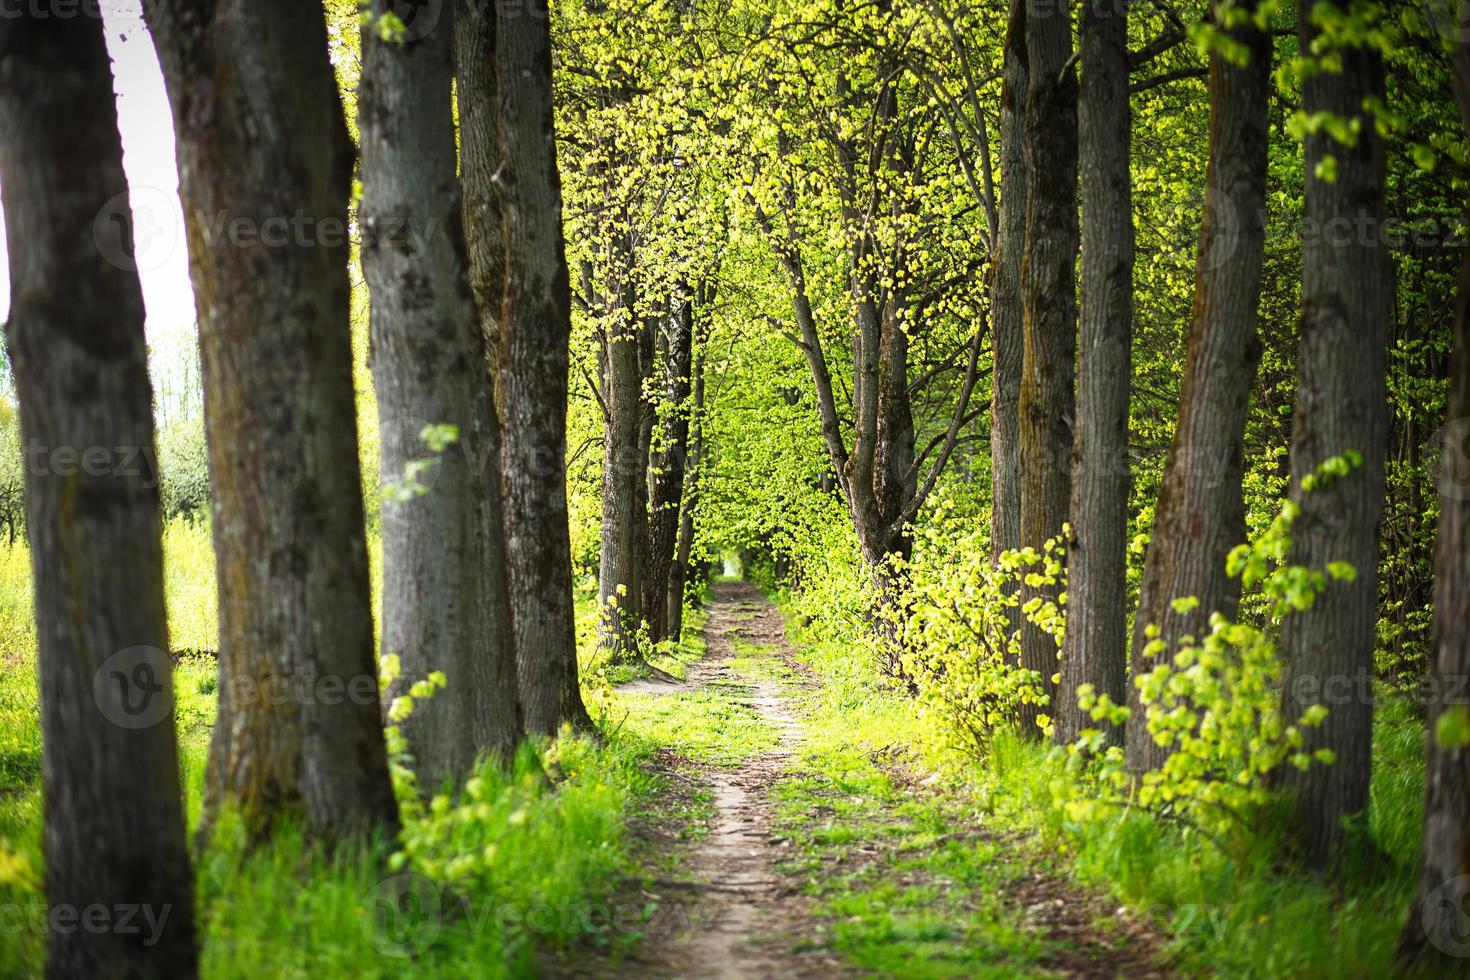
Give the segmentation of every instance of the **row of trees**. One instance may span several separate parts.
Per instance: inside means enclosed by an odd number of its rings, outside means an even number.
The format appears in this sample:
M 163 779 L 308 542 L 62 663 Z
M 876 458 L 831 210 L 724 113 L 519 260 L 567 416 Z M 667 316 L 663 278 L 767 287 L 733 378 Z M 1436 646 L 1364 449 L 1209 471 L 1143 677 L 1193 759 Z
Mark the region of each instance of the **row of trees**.
M 463 774 L 478 756 L 506 757 L 521 736 L 591 725 L 578 688 L 564 467 L 571 306 L 552 115 L 550 31 L 545 7 L 497 18 L 494 5 L 440 5 L 434 18 L 412 5 L 379 0 L 362 17 L 360 242 L 371 305 L 371 364 L 379 400 L 383 479 L 395 491 L 384 509 L 384 649 L 401 652 L 408 681 L 442 670 L 448 685 L 404 724 L 421 779 L 434 785 Z M 220 708 L 210 751 L 202 834 L 230 809 L 257 840 L 288 820 L 328 843 L 396 832 L 398 819 L 382 729 L 352 382 L 347 221 L 357 156 L 329 57 L 328 17 L 310 3 L 146 3 L 172 109 L 199 329 L 220 605 Z M 25 487 L 40 646 L 48 903 L 58 906 L 141 904 L 173 910 L 156 946 L 120 932 L 51 931 L 52 973 L 192 974 L 197 957 L 170 695 L 157 482 L 138 470 L 102 467 L 63 472 L 28 467 Z M 7 333 L 26 444 L 118 453 L 155 444 L 137 272 L 102 261 L 92 219 L 126 188 L 102 24 L 94 17 L 56 18 L 38 9 L 0 21 L 0 156 L 15 295 Z M 286 223 L 288 238 L 217 231 Z M 458 153 L 451 90 L 457 90 L 461 127 Z
M 1283 562 L 1322 577 L 1320 595 L 1286 614 L 1276 643 L 1285 669 L 1279 715 L 1293 720 L 1339 689 L 1322 725 L 1302 729 L 1304 754 L 1330 749 L 1332 765 L 1284 766 L 1272 777 L 1290 805 L 1289 840 L 1298 861 L 1322 869 L 1337 862 L 1368 805 L 1375 676 L 1418 678 L 1425 663 L 1406 656 L 1423 623 L 1435 502 L 1421 494 L 1433 386 L 1408 382 L 1447 376 L 1443 269 L 1459 257 L 1445 240 L 1397 246 L 1387 204 L 1460 209 L 1463 134 L 1442 129 L 1453 17 L 1408 15 L 1376 3 L 1219 1 L 1195 7 L 1127 3 L 1031 4 L 1017 1 L 1005 20 L 932 3 L 804 4 L 771 17 L 741 6 L 667 15 L 681 42 L 676 57 L 632 27 L 612 31 L 640 56 L 613 60 L 625 73 L 620 97 L 653 114 L 683 82 L 694 94 L 665 131 L 731 217 L 733 290 L 797 348 L 808 372 L 798 399 L 815 417 L 827 460 L 817 485 L 838 493 L 887 621 L 901 617 L 910 528 L 978 417 L 971 390 L 988 366 L 992 549 L 1038 551 L 1067 530 L 1066 628 L 1060 649 L 1051 632 L 1012 609 L 1021 666 L 1039 677 L 1046 703 L 1023 708 L 1022 729 L 1038 737 L 1044 710 L 1063 744 L 1096 725 L 1077 697 L 1087 687 L 1133 709 L 1129 723 L 1104 728 L 1135 774 L 1159 769 L 1169 754 L 1146 727 L 1138 679 L 1209 633 L 1213 616 L 1249 616 L 1226 556 L 1247 538 L 1247 485 L 1288 493 L 1296 514 Z M 1194 244 L 1158 244 L 1158 225 L 1138 223 L 1169 205 L 1134 200 L 1140 171 L 1155 194 L 1159 174 L 1129 150 L 1135 135 L 1160 156 L 1191 110 L 1159 93 L 1204 78 L 1203 196 L 1180 196 L 1168 217 Z M 1183 358 L 1164 357 L 1168 255 L 1186 254 Z M 1466 631 L 1438 603 L 1433 654 L 1464 649 Z M 1130 583 L 1128 549 L 1140 509 L 1148 516 L 1141 580 Z M 1023 584 L 1022 604 L 1056 603 L 1061 584 Z M 1162 443 L 1163 466 L 1135 481 L 1140 449 Z M 1302 199 L 1289 237 L 1269 221 Z M 631 580 L 604 567 L 604 596 Z M 1391 140 L 1413 161 L 1407 170 L 1386 158 Z M 692 58 L 692 84 L 668 66 Z M 1149 108 L 1141 134 L 1131 118 L 1138 102 Z M 1454 690 L 1454 671 L 1439 675 L 1438 692 Z M 1338 479 L 1314 479 L 1323 466 L 1345 470 Z M 788 314 L 773 314 L 775 282 Z M 1441 870 L 1460 858 L 1425 858 Z

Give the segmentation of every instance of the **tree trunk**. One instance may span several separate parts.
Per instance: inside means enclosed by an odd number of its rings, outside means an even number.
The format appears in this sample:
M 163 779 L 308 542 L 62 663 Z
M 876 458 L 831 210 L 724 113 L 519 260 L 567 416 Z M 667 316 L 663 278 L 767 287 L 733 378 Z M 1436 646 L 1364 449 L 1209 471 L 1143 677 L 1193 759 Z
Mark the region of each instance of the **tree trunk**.
M 1165 648 L 1164 658 L 1171 658 L 1183 636 L 1202 637 L 1212 612 L 1234 615 L 1240 587 L 1224 570 L 1228 551 L 1245 539 L 1242 481 L 1244 429 L 1249 396 L 1260 355 L 1257 322 L 1263 256 L 1271 38 L 1248 21 L 1228 33 L 1249 55 L 1243 67 L 1213 52 L 1209 64 L 1210 128 L 1205 202 L 1198 249 L 1188 354 L 1176 431 L 1167 457 L 1147 552 L 1132 640 L 1132 678 L 1142 677 L 1160 661 L 1146 654 L 1148 625 L 1158 626 Z M 1167 754 L 1148 734 L 1136 684 L 1129 684 L 1128 703 L 1131 711 L 1126 733 L 1127 768 L 1136 773 L 1159 767 Z M 1173 599 L 1191 596 L 1200 600 L 1196 609 L 1183 612 L 1172 610 Z
M 1079 246 L 1077 216 L 1077 78 L 1071 65 L 1072 33 L 1069 7 L 1059 4 L 1054 15 L 1025 17 L 1028 81 L 1024 128 L 1028 194 L 1021 286 L 1023 318 L 1023 368 L 1019 394 L 1019 468 L 1021 484 L 1020 543 L 1039 551 L 1047 540 L 1060 534 L 1068 516 L 1077 331 L 1075 270 Z M 1056 691 L 1051 679 L 1057 670 L 1057 646 L 1054 638 L 1027 620 L 1021 624 L 1021 666 L 1040 673 L 1043 691 L 1052 699 Z M 1026 704 L 1021 711 L 1022 732 L 1028 737 L 1040 737 L 1036 722 L 1044 707 Z M 1022 586 L 1022 599 L 1056 599 L 1059 588 Z
M 132 258 L 132 226 L 102 23 L 95 17 L 28 16 L 18 12 L 0 19 L 0 164 L 13 296 L 7 330 L 25 454 L 26 523 L 33 575 L 43 741 L 45 897 L 52 914 L 101 907 L 118 914 L 140 908 L 160 929 L 48 928 L 48 976 L 195 976 L 192 877 L 188 861 L 175 735 L 163 577 L 157 474 L 142 295 Z
M 1464 681 L 1470 674 L 1470 274 L 1470 272 L 1470 251 L 1462 259 L 1456 302 L 1447 425 L 1441 432 L 1439 523 L 1436 553 L 1430 702 L 1427 707 L 1426 788 L 1419 883 L 1400 942 L 1400 956 L 1408 962 L 1436 958 L 1447 976 L 1470 952 L 1470 937 L 1466 936 L 1464 910 L 1470 906 L 1470 742 L 1462 735 L 1470 719 L 1470 697 Z M 1470 44 L 1462 35 L 1453 55 L 1455 93 L 1464 129 L 1470 135 Z
M 992 475 L 992 560 L 998 560 L 1002 552 L 1020 547 L 1019 397 L 1023 356 L 1023 323 L 1020 283 L 1026 221 L 1027 178 L 1024 145 L 1024 104 L 1028 87 L 1025 36 L 1026 0 L 1012 0 L 1004 47 L 1004 76 L 1000 102 L 1000 146 L 1001 186 L 996 254 L 992 270 L 990 320 L 992 335 L 992 387 L 990 444 Z M 1019 607 L 1007 608 L 1010 635 L 1020 628 Z
M 684 602 L 695 530 L 695 511 L 697 506 L 703 450 L 703 437 L 705 398 L 704 355 L 702 337 L 693 344 L 697 349 L 693 361 L 693 388 L 690 424 L 689 448 L 679 515 L 678 533 L 675 557 L 671 570 L 667 599 L 668 611 L 669 635 L 677 644 L 682 637 Z
M 379 706 L 351 361 L 346 210 L 352 177 L 352 148 L 336 93 L 322 11 L 287 0 L 225 0 L 203 8 L 150 1 L 146 7 L 173 109 L 180 179 L 199 322 L 206 423 L 214 498 L 213 530 L 219 590 L 221 684 L 205 799 L 206 826 L 225 805 L 239 807 L 253 835 L 264 835 L 278 816 L 302 816 L 309 831 L 328 839 L 397 828 L 396 806 L 389 780 Z
M 610 310 L 603 345 L 602 402 L 606 409 L 602 485 L 602 514 L 599 563 L 599 646 L 613 662 L 638 659 L 636 632 L 644 613 L 638 568 L 640 549 L 638 511 L 642 505 L 642 486 L 645 471 L 640 452 L 643 393 L 640 349 L 642 326 L 637 317 L 633 289 L 621 289 L 617 309 Z M 625 282 L 632 262 L 630 249 L 621 253 L 622 262 L 614 264 Z
M 483 347 L 493 389 L 500 346 L 499 321 L 502 315 L 506 269 L 504 217 L 495 178 L 501 159 L 496 70 L 496 4 L 476 2 L 459 3 L 454 18 L 454 45 L 455 89 L 459 119 L 459 161 L 462 190 L 463 231 L 468 255 L 468 277 L 484 337 Z
M 1082 180 L 1082 285 L 1077 417 L 1072 465 L 1071 534 L 1068 544 L 1068 613 L 1057 702 L 1053 709 L 1057 742 L 1073 743 L 1084 728 L 1097 726 L 1077 708 L 1078 689 L 1085 684 L 1119 704 L 1126 703 L 1127 622 L 1127 536 L 1130 481 L 1128 458 L 1132 325 L 1133 224 L 1129 164 L 1130 130 L 1127 54 L 1127 7 L 1085 0 L 1081 30 L 1078 126 Z M 1122 730 L 1104 725 L 1108 744 L 1122 745 Z
M 1355 147 L 1338 143 L 1324 132 L 1307 136 L 1305 147 L 1305 237 L 1303 245 L 1302 334 L 1291 445 L 1292 498 L 1302 509 L 1292 528 L 1289 562 L 1320 571 L 1331 562 L 1346 561 L 1357 571 L 1351 580 L 1330 579 L 1310 609 L 1286 615 L 1279 644 L 1285 665 L 1283 716 L 1294 721 L 1308 705 L 1323 703 L 1329 711 L 1322 725 L 1303 729 L 1304 752 L 1329 747 L 1337 756 L 1334 764 L 1282 769 L 1282 786 L 1293 801 L 1288 831 L 1294 851 L 1311 867 L 1324 867 L 1343 855 L 1344 818 L 1362 814 L 1368 806 L 1371 750 L 1373 656 L 1378 593 L 1377 572 L 1388 420 L 1385 349 L 1393 283 L 1389 257 L 1381 239 L 1385 159 L 1374 116 L 1363 104 L 1384 96 L 1384 71 L 1380 52 L 1368 46 L 1342 48 L 1340 72 L 1322 71 L 1304 80 L 1303 109 L 1360 121 Z M 1325 460 L 1351 450 L 1363 455 L 1360 468 L 1309 493 L 1301 485 Z M 1300 46 L 1305 52 L 1321 31 L 1312 21 L 1313 3 L 1299 8 Z M 1336 158 L 1336 180 L 1323 179 L 1316 171 L 1327 157 Z M 1346 16 L 1347 5 L 1328 0 Z
M 521 16 L 506 17 L 497 24 L 497 95 L 502 154 L 498 177 L 505 223 L 506 270 L 499 371 L 503 440 L 503 471 L 512 611 L 522 707 L 527 732 L 552 734 L 564 722 L 585 730 L 593 726 L 581 697 L 578 675 L 565 470 L 570 328 L 570 286 L 562 233 L 560 176 L 557 169 L 552 99 L 550 29 L 544 5 Z
M 690 419 L 689 406 L 694 310 L 694 296 L 690 293 L 675 299 L 675 309 L 658 324 L 663 371 L 657 422 L 659 435 L 649 466 L 649 511 L 648 556 L 642 606 L 648 623 L 650 643 L 658 643 L 671 636 L 667 597 L 677 545 Z
M 383 650 L 401 655 L 403 688 L 435 671 L 446 674 L 447 688 L 416 709 L 402 726 L 425 790 L 465 776 L 481 753 L 508 760 L 518 736 L 514 653 L 511 639 L 498 468 L 500 440 L 486 367 L 482 333 L 466 274 L 451 102 L 453 7 L 446 6 L 434 27 L 420 39 L 383 41 L 374 22 L 365 26 L 358 116 L 362 146 L 361 258 L 370 294 L 371 360 L 379 411 L 383 481 L 394 486 L 383 508 Z M 456 442 L 437 455 L 426 448 L 420 434 L 428 426 L 454 425 Z M 369 15 L 377 19 L 394 8 L 388 0 L 376 0 Z M 409 475 L 411 463 L 434 460 L 418 479 Z

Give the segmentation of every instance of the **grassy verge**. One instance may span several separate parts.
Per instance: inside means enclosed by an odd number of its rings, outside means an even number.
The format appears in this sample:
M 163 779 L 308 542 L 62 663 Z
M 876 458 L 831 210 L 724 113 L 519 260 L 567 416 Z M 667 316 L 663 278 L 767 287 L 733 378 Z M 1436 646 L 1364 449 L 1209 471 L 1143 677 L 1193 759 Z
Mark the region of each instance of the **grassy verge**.
M 634 944 L 654 909 L 644 902 L 610 900 L 627 876 L 642 873 L 631 829 L 650 819 L 667 780 L 648 764 L 658 744 L 636 726 L 625 726 L 600 744 L 568 734 L 525 750 L 512 769 L 484 765 L 460 795 L 406 808 L 402 840 L 323 853 L 287 828 L 268 845 L 248 851 L 227 819 L 205 852 L 194 857 L 203 976 L 509 977 L 538 975 L 538 956 L 589 944 Z M 21 546 L 0 549 L 0 906 L 11 920 L 41 925 L 0 930 L 0 974 L 28 976 L 43 973 L 45 946 L 42 881 L 39 713 L 27 553 Z M 177 650 L 208 651 L 217 647 L 212 558 L 208 528 L 174 524 L 165 533 L 166 583 L 172 645 Z M 182 779 L 191 828 L 198 821 L 207 746 L 215 711 L 218 669 L 211 655 L 186 653 L 174 671 Z
M 797 613 L 796 604 L 786 601 L 790 633 L 799 646 L 797 657 L 821 678 L 824 690 L 809 696 L 811 777 L 786 786 L 792 814 L 820 803 L 834 826 L 806 837 L 823 861 L 846 841 L 883 837 L 885 822 L 909 839 L 942 838 L 945 844 L 916 858 L 886 858 L 875 873 L 858 861 L 850 877 L 832 879 L 825 897 L 830 913 L 844 920 L 838 938 L 859 964 L 904 975 L 961 975 L 998 961 L 1019 966 L 1046 953 L 986 929 L 988 893 L 1005 888 L 1018 869 L 1006 864 L 1018 845 L 1033 866 L 1053 869 L 1152 925 L 1165 937 L 1162 954 L 1181 973 L 1249 977 L 1396 976 L 1393 951 L 1412 894 L 1423 792 L 1423 731 L 1412 704 L 1386 697 L 1377 715 L 1370 836 L 1376 850 L 1335 883 L 1283 869 L 1268 831 L 1248 855 L 1222 853 L 1203 836 L 1139 811 L 1120 809 L 1115 818 L 1095 823 L 1071 823 L 1052 804 L 1052 782 L 1072 778 L 1052 749 L 1001 732 L 985 765 L 944 752 L 906 698 L 884 683 L 851 633 Z M 864 764 L 864 755 L 897 758 L 925 773 L 924 782 L 965 805 L 924 803 Z M 999 855 L 993 849 L 994 834 L 1026 840 Z M 971 965 L 964 960 L 971 942 L 992 946 Z M 967 891 L 975 907 L 957 908 L 950 890 Z M 1095 925 L 1102 936 L 1117 931 L 1105 913 Z M 979 828 L 985 831 L 980 840 L 957 843 Z M 932 884 L 902 885 L 909 875 Z

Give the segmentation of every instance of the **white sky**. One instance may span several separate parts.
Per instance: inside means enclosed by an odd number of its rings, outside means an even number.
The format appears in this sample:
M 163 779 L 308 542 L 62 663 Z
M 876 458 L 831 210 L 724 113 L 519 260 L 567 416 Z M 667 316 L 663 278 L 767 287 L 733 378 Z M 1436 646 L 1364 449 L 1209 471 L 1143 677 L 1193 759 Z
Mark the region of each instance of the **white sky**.
M 152 43 L 142 21 L 141 0 L 102 0 L 107 45 L 111 56 L 125 167 L 131 198 L 137 263 L 145 299 L 150 343 L 167 342 L 193 330 L 194 308 L 189 279 L 181 207 L 178 200 L 173 127 L 161 73 Z M 9 270 L 2 213 L 0 209 L 0 321 L 7 317 L 10 304 Z

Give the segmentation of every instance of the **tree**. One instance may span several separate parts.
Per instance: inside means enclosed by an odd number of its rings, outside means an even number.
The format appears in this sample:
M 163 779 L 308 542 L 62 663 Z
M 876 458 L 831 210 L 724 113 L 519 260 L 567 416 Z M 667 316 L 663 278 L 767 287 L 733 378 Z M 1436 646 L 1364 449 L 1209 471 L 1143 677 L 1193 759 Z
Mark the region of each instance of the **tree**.
M 1292 719 L 1317 702 L 1329 708 L 1324 723 L 1303 730 L 1303 751 L 1331 750 L 1335 763 L 1283 770 L 1282 786 L 1293 801 L 1289 827 L 1292 846 L 1309 865 L 1322 868 L 1342 855 L 1345 817 L 1361 814 L 1368 807 L 1372 728 L 1372 682 L 1377 600 L 1378 537 L 1382 506 L 1388 415 L 1385 375 L 1387 326 L 1393 291 L 1392 271 L 1383 239 L 1384 150 L 1373 107 L 1383 102 L 1383 55 L 1370 44 L 1348 44 L 1310 69 L 1303 83 L 1303 111 L 1328 114 L 1351 125 L 1353 137 L 1341 142 L 1327 125 L 1306 136 L 1301 345 L 1291 443 L 1292 500 L 1301 508 L 1292 528 L 1290 563 L 1321 572 L 1344 561 L 1354 573 L 1333 573 L 1310 608 L 1291 612 L 1283 621 L 1280 645 L 1285 663 L 1283 713 Z M 1348 17 L 1363 17 L 1367 9 L 1331 0 L 1299 8 L 1300 49 L 1318 55 L 1324 30 L 1336 32 Z M 1313 475 L 1328 460 L 1346 452 L 1361 457 L 1356 471 L 1308 490 Z
M 1239 581 L 1226 574 L 1226 556 L 1246 538 L 1243 494 L 1244 432 L 1250 392 L 1260 357 L 1257 323 L 1263 258 L 1271 52 L 1271 35 L 1255 21 L 1256 0 L 1215 0 L 1214 26 L 1245 59 L 1239 64 L 1216 42 L 1209 51 L 1209 143 L 1204 210 L 1199 235 L 1187 356 L 1176 428 L 1167 456 L 1146 554 L 1131 647 L 1131 677 L 1141 678 L 1176 649 L 1184 636 L 1202 637 L 1213 612 L 1233 616 L 1239 600 Z M 1130 723 L 1126 727 L 1127 767 L 1136 773 L 1159 767 L 1165 754 L 1148 733 L 1137 685 L 1129 684 Z M 1231 10 L 1238 21 L 1228 28 L 1221 25 Z M 1176 599 L 1195 597 L 1199 603 L 1173 605 Z
M 527 732 L 552 734 L 564 721 L 580 728 L 592 728 L 578 683 L 565 472 L 570 325 L 570 287 L 562 231 L 560 176 L 557 169 L 551 82 L 551 49 L 548 12 L 543 4 L 530 4 L 521 15 L 499 19 L 495 41 L 496 93 L 501 146 L 499 177 L 505 226 L 506 266 L 498 383 L 504 444 L 502 456 L 512 613 L 522 709 Z
M 643 347 L 654 326 L 640 312 L 633 274 L 635 255 L 630 232 L 613 235 L 608 263 L 612 283 L 603 298 L 602 326 L 599 332 L 599 356 L 602 369 L 600 402 L 604 416 L 601 532 L 599 554 L 599 646 L 614 660 L 639 659 L 636 633 L 646 614 L 642 599 L 647 542 L 642 521 L 647 502 L 647 461 L 642 434 L 645 411 L 645 380 L 653 371 Z M 625 214 L 620 222 L 625 228 L 629 220 Z
M 990 292 L 992 348 L 990 455 L 992 472 L 991 525 L 992 559 L 1020 547 L 1019 397 L 1024 349 L 1020 282 L 1025 234 L 1028 187 L 1024 142 L 1025 96 L 1028 86 L 1025 34 L 1027 0 L 1012 0 L 1003 49 L 1003 84 L 1000 101 L 1000 199 Z M 1020 608 L 1010 606 L 1006 612 L 1012 634 L 1021 627 Z
M 1027 179 L 1027 208 L 1020 285 L 1023 320 L 1023 358 L 1019 397 L 1020 545 L 1040 551 L 1047 540 L 1061 533 L 1069 505 L 1074 404 L 1074 365 L 1077 339 L 1075 269 L 1079 246 L 1077 216 L 1077 79 L 1072 60 L 1072 30 L 1069 6 L 1060 4 L 1045 17 L 1035 10 L 1024 22 L 1028 80 L 1025 105 L 1024 142 Z M 1058 648 L 1053 637 L 1029 619 L 1021 622 L 1021 667 L 1040 673 L 1044 693 L 1054 698 Z M 1022 731 L 1035 738 L 1041 706 L 1027 703 L 1021 711 Z M 1056 599 L 1056 586 L 1022 586 L 1022 602 Z
M 163 926 L 161 932 L 49 928 L 49 976 L 194 976 L 196 969 L 192 879 L 186 847 L 173 712 L 150 384 L 147 369 L 142 292 L 131 257 L 132 223 L 102 24 L 96 17 L 63 18 L 18 12 L 0 19 L 0 165 L 13 297 L 6 333 L 26 450 L 26 501 L 39 655 L 44 801 L 45 896 L 52 913 L 93 909 L 143 908 Z
M 478 754 L 508 759 L 519 735 L 515 665 L 505 567 L 505 542 L 498 472 L 500 437 L 486 365 L 482 328 L 469 287 L 451 106 L 453 5 L 445 5 L 433 27 L 418 38 L 395 37 L 390 18 L 398 4 L 376 0 L 362 31 L 363 69 L 357 109 L 362 148 L 361 255 L 370 297 L 371 363 L 380 419 L 382 475 L 390 490 L 383 509 L 383 650 L 399 654 L 406 684 L 442 671 L 448 687 L 415 710 L 401 725 L 422 782 L 428 787 L 466 775 Z M 426 430 L 439 446 L 432 452 L 422 442 Z
M 688 452 L 684 473 L 684 485 L 679 508 L 679 518 L 675 553 L 669 579 L 667 597 L 668 636 L 677 643 L 682 637 L 685 593 L 695 533 L 695 522 L 704 452 L 705 374 L 705 355 L 704 344 L 708 329 L 702 317 L 696 317 L 692 372 L 692 401 L 689 420 Z M 712 298 L 712 292 L 705 300 Z
M 205 410 L 214 498 L 213 528 L 219 592 L 221 683 L 205 796 L 206 828 L 224 806 L 238 807 L 252 836 L 264 836 L 279 817 L 302 817 L 309 831 L 328 840 L 396 828 L 397 816 L 381 729 L 351 365 L 346 209 L 352 181 L 353 149 L 335 88 L 322 9 L 285 0 L 224 0 L 206 6 L 149 1 L 145 9 L 161 62 L 174 118 L 180 181 L 199 324 Z
M 643 585 L 643 610 L 649 626 L 649 642 L 657 643 L 671 636 L 667 597 L 675 561 L 690 422 L 689 414 L 696 292 L 692 286 L 681 296 L 675 298 L 670 314 L 658 322 L 658 359 L 662 366 L 658 406 L 657 435 L 648 467 L 648 562 Z
M 1082 192 L 1080 345 L 1071 501 L 1071 534 L 1068 540 L 1068 614 L 1055 716 L 1057 742 L 1070 744 L 1090 722 L 1077 706 L 1078 689 L 1086 684 L 1118 704 L 1125 703 L 1128 499 L 1130 486 L 1128 459 L 1132 326 L 1133 222 L 1129 172 L 1130 128 L 1127 54 L 1127 4 L 1105 4 L 1103 0 L 1087 0 L 1083 5 L 1080 48 L 1081 83 L 1077 115 Z M 1108 727 L 1108 740 L 1120 744 L 1122 732 Z
M 1433 660 L 1429 677 L 1431 698 L 1427 707 L 1426 786 L 1419 881 L 1400 940 L 1400 957 L 1411 963 L 1439 955 L 1448 969 L 1462 962 L 1466 941 L 1463 912 L 1470 900 L 1470 832 L 1470 700 L 1463 681 L 1470 675 L 1470 458 L 1467 454 L 1467 421 L 1470 417 L 1470 254 L 1462 256 L 1455 308 L 1454 341 L 1447 423 L 1441 433 L 1440 507 L 1434 585 Z M 1453 52 L 1454 90 L 1464 131 L 1470 135 L 1470 42 L 1461 34 Z

